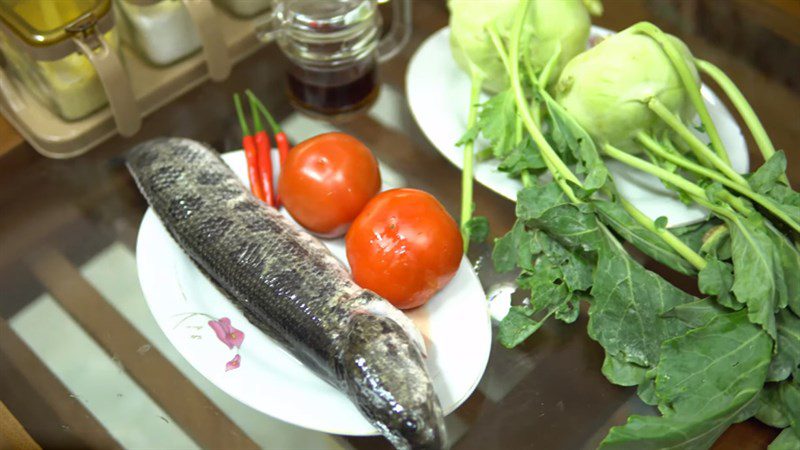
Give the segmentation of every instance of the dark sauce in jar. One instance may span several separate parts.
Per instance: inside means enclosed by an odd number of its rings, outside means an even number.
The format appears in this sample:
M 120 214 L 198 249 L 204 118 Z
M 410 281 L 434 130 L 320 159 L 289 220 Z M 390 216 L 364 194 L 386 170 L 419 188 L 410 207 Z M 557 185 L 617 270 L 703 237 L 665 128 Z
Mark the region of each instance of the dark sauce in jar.
M 340 69 L 327 68 L 318 70 L 312 67 L 301 67 L 292 63 L 288 73 L 288 90 L 290 101 L 298 108 L 314 115 L 324 116 L 329 119 L 334 118 L 344 118 L 352 114 L 359 112 L 368 107 L 376 100 L 379 89 L 378 76 L 375 61 L 370 61 L 360 64 Z

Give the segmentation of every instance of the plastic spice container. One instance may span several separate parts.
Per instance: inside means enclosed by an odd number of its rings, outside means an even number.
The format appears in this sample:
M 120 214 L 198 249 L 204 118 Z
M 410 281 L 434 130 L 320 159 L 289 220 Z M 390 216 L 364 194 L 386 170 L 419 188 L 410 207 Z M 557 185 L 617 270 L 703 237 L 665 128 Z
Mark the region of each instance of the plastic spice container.
M 38 100 L 63 119 L 72 120 L 83 118 L 107 104 L 111 98 L 111 106 L 119 132 L 128 136 L 140 128 L 140 119 L 127 76 L 118 54 L 118 42 L 109 0 L 7 0 L 0 2 L 0 47 L 16 80 Z
M 137 52 L 154 65 L 161 66 L 168 65 L 194 53 L 202 47 L 196 28 L 186 7 L 183 2 L 174 0 L 117 0 L 118 10 L 121 16 L 119 23 L 120 31 L 123 41 L 137 50 Z
M 217 4 L 221 6 L 235 16 L 246 18 L 251 17 L 257 14 L 265 11 L 270 7 L 273 2 L 272 0 L 215 0 Z

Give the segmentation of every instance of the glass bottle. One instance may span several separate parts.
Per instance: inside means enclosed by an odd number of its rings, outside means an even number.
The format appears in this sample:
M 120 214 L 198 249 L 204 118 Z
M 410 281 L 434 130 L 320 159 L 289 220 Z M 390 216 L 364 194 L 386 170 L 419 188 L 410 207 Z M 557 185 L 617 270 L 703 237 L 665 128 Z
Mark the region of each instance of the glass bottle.
M 376 99 L 379 91 L 378 64 L 395 55 L 407 41 L 410 34 L 411 0 L 392 0 L 392 22 L 386 34 L 381 39 L 382 19 L 376 0 L 285 0 L 277 4 L 260 36 L 263 40 L 276 39 L 279 46 L 291 62 L 287 75 L 288 96 L 296 108 L 312 115 L 338 119 L 346 118 L 369 107 Z

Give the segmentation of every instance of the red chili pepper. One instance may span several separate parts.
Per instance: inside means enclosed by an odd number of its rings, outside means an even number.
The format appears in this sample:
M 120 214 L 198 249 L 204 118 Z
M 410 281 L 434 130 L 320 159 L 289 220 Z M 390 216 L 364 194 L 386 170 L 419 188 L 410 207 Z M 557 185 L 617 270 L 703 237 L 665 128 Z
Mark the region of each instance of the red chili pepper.
M 280 166 L 283 166 L 290 150 L 291 146 L 287 137 L 273 117 L 262 102 L 254 95 L 252 91 L 248 90 L 246 92 L 251 101 L 251 105 L 254 103 L 267 120 L 272 128 L 276 143 L 278 148 L 280 159 Z M 280 204 L 280 199 L 276 196 L 276 205 Z
M 241 105 L 238 94 L 234 94 L 234 102 L 237 114 L 243 134 L 242 141 L 242 145 L 245 152 L 247 163 L 249 181 L 251 190 L 255 196 L 263 201 L 266 199 L 262 182 L 259 176 L 255 139 L 250 134 Z
M 255 134 L 254 136 L 258 158 L 258 163 L 259 175 L 263 185 L 267 204 L 271 206 L 276 206 L 276 197 L 274 193 L 272 178 L 273 174 L 271 155 L 271 145 L 267 134 L 263 127 L 258 113 L 257 108 L 252 96 L 249 96 Z

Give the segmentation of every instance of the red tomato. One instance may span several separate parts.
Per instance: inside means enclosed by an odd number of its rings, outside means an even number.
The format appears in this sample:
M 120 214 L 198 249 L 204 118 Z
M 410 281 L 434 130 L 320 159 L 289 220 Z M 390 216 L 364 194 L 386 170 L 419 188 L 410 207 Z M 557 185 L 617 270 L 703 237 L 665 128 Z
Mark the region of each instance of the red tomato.
M 398 308 L 407 309 L 421 306 L 450 281 L 458 269 L 462 256 L 462 239 L 457 224 L 440 203 L 430 194 L 416 189 L 395 189 L 381 193 L 371 200 L 353 223 L 346 237 L 346 251 L 354 280 L 362 287 L 371 290 L 385 298 Z
M 278 186 L 279 194 L 286 209 L 296 221 L 311 232 L 327 237 L 341 236 L 371 198 L 380 190 L 381 182 L 377 161 L 367 147 L 353 137 L 342 133 L 333 132 L 316 136 L 300 143 L 291 150 L 281 170 Z

